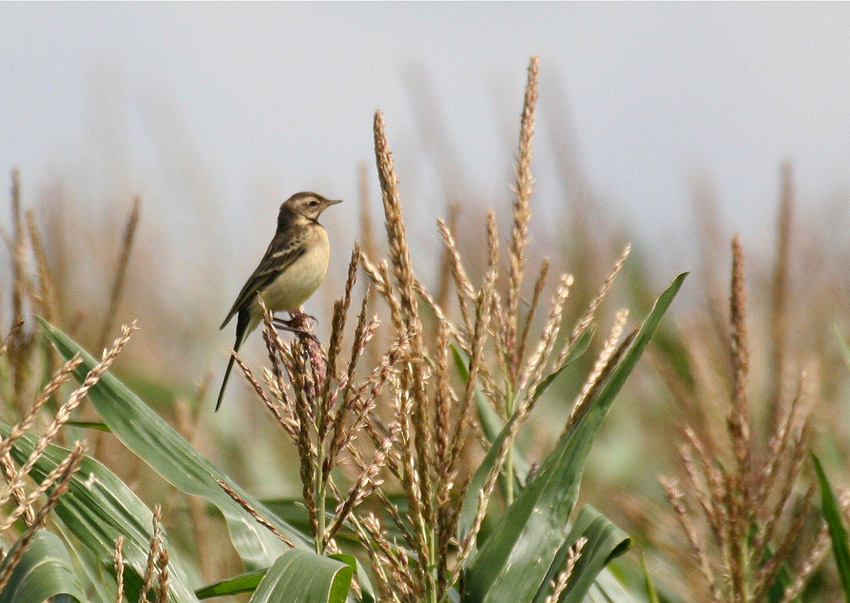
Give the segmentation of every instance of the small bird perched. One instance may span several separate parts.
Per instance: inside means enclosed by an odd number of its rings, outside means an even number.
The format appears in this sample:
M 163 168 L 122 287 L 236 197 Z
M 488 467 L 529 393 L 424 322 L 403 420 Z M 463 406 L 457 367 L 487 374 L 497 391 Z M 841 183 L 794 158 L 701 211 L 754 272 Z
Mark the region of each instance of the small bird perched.
M 259 298 L 272 313 L 285 311 L 296 312 L 318 287 L 326 274 L 329 258 L 329 242 L 327 232 L 317 219 L 327 207 L 340 203 L 340 200 L 329 200 L 314 192 L 301 192 L 290 197 L 280 207 L 276 232 L 259 265 L 244 285 L 220 329 L 224 328 L 236 314 L 237 318 L 236 337 L 233 352 L 237 352 L 248 335 L 258 326 L 263 316 Z M 235 357 L 231 354 L 218 398 L 215 410 L 219 409 Z

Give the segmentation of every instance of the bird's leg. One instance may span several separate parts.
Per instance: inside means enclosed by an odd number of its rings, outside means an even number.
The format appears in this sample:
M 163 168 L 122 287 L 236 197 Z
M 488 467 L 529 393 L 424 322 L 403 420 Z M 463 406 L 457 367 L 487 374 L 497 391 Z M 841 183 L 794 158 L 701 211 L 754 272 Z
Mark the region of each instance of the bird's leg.
M 316 318 L 300 311 L 290 311 L 290 319 L 286 320 L 278 317 L 273 318 L 273 324 L 283 330 L 299 335 L 307 337 L 318 343 L 319 343 L 308 320 L 312 319 L 314 322 L 318 322 Z
M 313 316 L 302 311 L 303 306 L 295 311 L 290 312 L 290 316 L 292 321 L 302 321 L 306 323 L 307 320 L 312 320 L 315 324 L 319 324 L 317 318 Z

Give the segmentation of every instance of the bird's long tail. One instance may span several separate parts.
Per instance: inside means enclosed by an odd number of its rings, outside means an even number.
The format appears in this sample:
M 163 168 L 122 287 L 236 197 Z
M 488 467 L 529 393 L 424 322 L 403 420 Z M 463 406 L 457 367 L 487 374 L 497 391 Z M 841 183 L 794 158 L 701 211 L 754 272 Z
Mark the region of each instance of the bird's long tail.
M 250 320 L 249 315 L 247 311 L 240 311 L 237 319 L 236 338 L 223 380 L 216 404 L 215 411 L 218 411 L 222 403 L 223 397 L 235 360 L 235 356 L 248 334 L 248 328 Z

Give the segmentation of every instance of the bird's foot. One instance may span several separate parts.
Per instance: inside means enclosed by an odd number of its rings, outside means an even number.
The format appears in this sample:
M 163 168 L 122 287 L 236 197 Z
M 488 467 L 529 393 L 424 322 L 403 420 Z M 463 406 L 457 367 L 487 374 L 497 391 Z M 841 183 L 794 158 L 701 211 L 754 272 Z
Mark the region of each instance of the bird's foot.
M 291 321 L 305 321 L 310 320 L 314 322 L 312 323 L 318 324 L 318 319 L 314 316 L 306 313 L 300 310 L 289 312 Z
M 273 320 L 273 324 L 280 329 L 290 332 L 296 335 L 303 336 L 311 339 L 318 344 L 319 342 L 314 333 L 309 321 L 318 322 L 316 318 L 312 316 L 299 311 L 290 312 L 290 319 L 288 320 L 276 317 Z

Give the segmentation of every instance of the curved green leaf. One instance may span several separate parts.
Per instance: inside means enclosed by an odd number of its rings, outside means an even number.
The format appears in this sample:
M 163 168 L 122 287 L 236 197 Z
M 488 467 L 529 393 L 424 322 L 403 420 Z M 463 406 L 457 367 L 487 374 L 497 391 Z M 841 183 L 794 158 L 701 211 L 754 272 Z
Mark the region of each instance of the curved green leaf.
M 303 498 L 299 497 L 285 497 L 261 500 L 262 505 L 270 512 L 280 519 L 309 537 L 312 529 L 309 513 L 304 503 Z M 339 542 L 350 542 L 355 543 L 359 542 L 356 535 L 349 525 L 344 524 L 336 534 L 335 539 Z M 334 509 L 337 503 L 336 498 L 326 497 L 326 509 Z M 333 519 L 333 512 L 329 510 L 325 513 L 329 524 Z
M 589 409 L 581 415 L 553 451 L 542 463 L 535 477 L 519 494 L 470 564 L 465 583 L 470 601 L 502 602 L 507 601 L 531 601 L 538 592 L 552 563 L 555 553 L 560 549 L 568 535 L 568 520 L 577 497 L 584 464 L 595 434 L 628 376 L 645 349 L 686 276 L 681 273 L 659 298 L 629 346 L 589 403 Z
M 254 592 L 267 573 L 265 569 L 236 576 L 207 586 L 197 590 L 195 593 L 200 599 Z M 376 600 L 373 588 L 362 565 L 352 555 L 339 554 L 329 556 L 346 564 L 352 568 L 352 572 L 356 572 L 362 591 L 361 603 L 374 603 Z M 314 560 L 318 565 L 322 565 L 321 557 L 316 556 Z
M 537 400 L 560 374 L 582 356 L 587 349 L 595 333 L 595 326 L 591 326 L 579 337 L 566 359 L 563 365 L 556 371 L 546 376 L 536 388 L 533 396 L 533 400 Z
M 15 567 L 9 581 L 0 595 L 0 603 L 39 603 L 58 595 L 68 595 L 68 600 L 83 601 L 87 600 L 84 588 L 74 570 L 67 550 L 59 537 L 45 530 L 39 530 Z M 5 568 L 6 562 L 20 544 L 20 540 L 10 551 L 0 568 Z
M 781 563 L 773 582 L 768 590 L 766 594 L 766 600 L 770 603 L 800 603 L 801 599 L 799 596 L 789 601 L 785 599 L 785 591 L 794 584 L 795 576 L 792 572 L 790 565 L 786 560 Z M 772 545 L 768 544 L 763 556 L 764 563 L 766 563 L 775 557 L 775 549 Z
M 113 555 L 115 542 L 119 536 L 125 536 L 124 548 L 126 593 L 137 597 L 145 570 L 152 531 L 152 513 L 138 497 L 111 471 L 90 457 L 84 457 L 77 472 L 70 478 L 69 489 L 58 501 L 54 511 L 62 523 L 97 560 L 100 567 L 113 576 Z M 170 595 L 176 603 L 197 601 L 189 585 L 188 577 L 176 548 L 168 544 L 168 536 L 163 533 L 169 553 Z M 69 450 L 50 444 L 30 472 L 39 482 L 69 454 Z M 19 465 L 27 459 L 37 440 L 33 434 L 25 433 L 15 443 L 10 453 Z M 0 431 L 5 436 L 11 431 L 7 425 L 0 425 Z
M 484 485 L 487 476 L 498 458 L 500 449 L 516 417 L 512 417 L 505 425 L 490 406 L 481 394 L 480 399 L 476 398 L 483 428 L 492 445 L 474 474 L 466 491 L 458 524 L 458 539 L 462 540 L 471 528 L 477 511 L 478 493 Z M 533 401 L 537 400 L 562 372 L 585 352 L 596 330 L 590 327 L 579 339 L 562 367 L 542 380 L 533 394 Z M 523 479 L 529 472 L 529 467 L 515 447 L 514 458 L 514 466 L 517 471 L 517 478 L 521 475 Z M 455 356 L 457 365 L 463 379 L 468 379 L 469 372 L 461 352 L 456 349 Z M 481 414 L 482 405 L 490 413 Z M 468 560 L 474 558 L 474 549 Z
M 533 603 L 542 603 L 550 593 L 549 585 L 565 567 L 568 550 L 583 536 L 587 539 L 564 592 L 559 599 L 559 603 L 580 603 L 599 574 L 611 559 L 624 553 L 630 547 L 630 540 L 627 534 L 621 530 L 597 510 L 590 506 L 585 506 L 579 513 L 575 523 L 566 540 L 555 556 Z
M 184 493 L 199 496 L 214 504 L 224 515 L 231 533 L 231 538 L 248 570 L 260 569 L 271 564 L 285 548 L 281 541 L 258 523 L 217 484 L 216 479 L 227 481 L 233 489 L 271 522 L 297 546 L 309 549 L 312 544 L 305 536 L 266 510 L 260 502 L 243 490 L 194 448 L 173 428 L 119 380 L 107 371 L 89 392 L 88 397 L 103 421 L 125 445 L 162 477 Z M 39 317 L 46 336 L 66 360 L 78 352 L 83 361 L 74 373 L 81 382 L 89 370 L 96 365 L 96 360 L 69 337 Z
M 378 599 L 370 580 L 368 573 L 359 560 L 349 555 L 334 555 L 331 557 L 344 561 L 353 567 L 360 587 L 361 595 L 358 603 L 376 603 Z
M 65 424 L 70 427 L 70 426 L 82 428 L 86 429 L 86 428 L 98 430 L 104 432 L 111 432 L 108 426 L 101 422 L 77 421 L 69 421 Z
M 117 592 L 117 586 L 113 568 L 105 566 L 89 548 L 83 546 L 74 536 L 58 515 L 54 514 L 52 518 L 53 525 L 62 539 L 73 559 L 75 568 L 82 572 L 81 577 L 84 575 L 89 586 L 95 590 L 90 594 L 89 599 L 96 601 L 110 602 L 114 600 Z
M 374 590 L 369 579 L 368 574 L 358 560 L 354 556 L 347 554 L 334 554 L 329 557 L 345 563 L 352 569 L 352 574 L 357 576 L 362 596 L 356 600 L 360 603 L 375 603 L 377 600 Z M 349 593 L 348 601 L 353 601 L 352 593 Z
M 205 586 L 195 591 L 195 595 L 200 599 L 254 592 L 268 570 L 264 569 L 243 574 Z
M 311 552 L 295 549 L 283 553 L 269 569 L 251 599 L 251 603 L 306 603 L 344 603 L 348 595 L 353 569 L 348 563 L 326 557 L 320 557 Z
M 660 599 L 654 584 L 646 566 L 645 556 L 641 553 L 641 570 L 644 580 L 648 602 L 649 603 L 660 603 Z
M 490 402 L 483 394 L 476 384 L 474 391 L 474 397 L 480 425 L 488 441 L 493 442 L 499 435 L 504 428 L 505 423 L 492 406 Z M 514 444 L 513 458 L 515 478 L 517 489 L 521 486 L 529 472 L 530 466 L 525 460 L 518 448 Z M 464 383 L 469 380 L 469 361 L 467 355 L 453 342 L 451 345 L 456 367 Z M 476 514 L 473 509 L 472 515 Z
M 845 600 L 850 602 L 850 547 L 848 541 L 848 534 L 843 522 L 843 514 L 837 499 L 818 458 L 812 454 L 815 469 L 821 490 L 822 497 L 823 515 L 828 525 L 832 542 L 832 548 L 844 594 Z
M 616 578 L 609 568 L 605 568 L 597 577 L 596 581 L 592 584 L 581 603 L 646 603 L 646 599 L 641 596 L 637 596 L 625 588 L 623 584 Z

